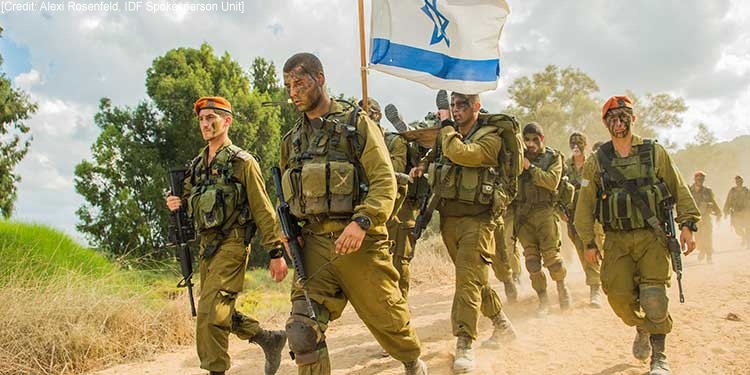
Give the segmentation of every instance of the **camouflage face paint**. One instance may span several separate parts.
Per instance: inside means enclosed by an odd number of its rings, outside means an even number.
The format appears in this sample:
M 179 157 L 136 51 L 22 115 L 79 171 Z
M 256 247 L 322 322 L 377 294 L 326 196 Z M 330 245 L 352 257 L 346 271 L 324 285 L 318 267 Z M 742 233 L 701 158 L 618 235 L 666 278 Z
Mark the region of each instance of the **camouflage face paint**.
M 288 95 L 299 111 L 304 112 L 311 110 L 317 103 L 319 95 L 316 95 L 317 81 L 313 75 L 300 66 L 297 66 L 289 72 L 284 74 L 284 85 Z
M 633 117 L 631 112 L 626 109 L 618 108 L 609 111 L 605 118 L 608 130 L 613 138 L 624 138 L 631 133 L 630 132 Z

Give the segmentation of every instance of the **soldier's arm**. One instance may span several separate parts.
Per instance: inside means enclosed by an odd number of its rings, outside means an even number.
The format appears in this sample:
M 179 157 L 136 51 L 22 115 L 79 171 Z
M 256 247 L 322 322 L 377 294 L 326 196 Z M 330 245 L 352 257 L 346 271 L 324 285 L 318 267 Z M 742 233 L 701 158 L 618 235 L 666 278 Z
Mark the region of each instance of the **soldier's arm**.
M 556 191 L 562 175 L 563 165 L 561 156 L 557 155 L 550 166 L 547 171 L 545 171 L 538 167 L 529 170 L 534 185 L 552 191 Z
M 369 183 L 369 191 L 362 204 L 356 206 L 353 218 L 364 215 L 370 219 L 373 227 L 384 224 L 392 211 L 397 193 L 393 167 L 381 132 L 378 126 L 361 114 L 357 127 L 359 132 L 366 132 L 365 137 L 360 136 L 360 140 L 366 138 L 363 151 L 360 160 Z
M 470 167 L 484 167 L 497 166 L 498 155 L 502 146 L 502 141 L 498 134 L 489 134 L 472 143 L 467 144 L 463 143 L 461 134 L 456 131 L 453 127 L 447 126 L 441 129 L 440 134 L 442 138 L 442 147 L 444 155 L 450 159 L 453 163 L 463 166 Z
M 733 191 L 731 187 L 729 193 L 728 191 L 727 197 L 725 201 L 725 206 L 724 204 L 723 210 L 725 214 L 731 213 L 733 197 L 731 196 L 733 195 L 732 193 Z
M 252 217 L 260 231 L 261 237 L 261 242 L 265 249 L 272 250 L 281 246 L 280 238 L 281 232 L 274 208 L 266 191 L 265 183 L 258 162 L 251 156 L 246 153 L 246 159 L 242 165 L 239 177 L 242 184 L 245 188 L 248 202 Z
M 660 144 L 655 144 L 655 169 L 656 174 L 667 186 L 670 192 L 675 197 L 677 215 L 675 219 L 677 223 L 683 223 L 686 221 L 698 222 L 701 218 L 700 213 L 692 196 L 687 185 L 682 178 L 676 166 L 664 148 Z
M 393 168 L 395 172 L 403 173 L 407 173 L 410 171 L 406 171 L 407 157 L 407 143 L 405 139 L 401 136 L 397 136 L 393 141 L 393 146 L 391 151 L 390 149 L 390 158 Z
M 714 209 L 713 215 L 721 217 L 722 215 L 721 209 L 716 200 L 715 197 L 713 190 L 709 190 L 711 202 Z
M 581 181 L 581 186 L 575 211 L 575 215 L 574 224 L 577 232 L 581 238 L 585 248 L 595 239 L 595 230 L 594 226 L 595 220 L 594 213 L 598 197 L 599 181 L 598 163 L 596 158 L 588 158 L 584 165 Z

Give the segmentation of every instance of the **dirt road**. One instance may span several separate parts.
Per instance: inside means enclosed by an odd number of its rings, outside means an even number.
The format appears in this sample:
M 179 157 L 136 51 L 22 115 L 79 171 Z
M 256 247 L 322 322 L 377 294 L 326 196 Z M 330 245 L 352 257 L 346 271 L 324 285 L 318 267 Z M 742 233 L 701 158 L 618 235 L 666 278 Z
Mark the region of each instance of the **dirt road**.
M 568 266 L 571 270 L 570 284 L 574 293 L 574 309 L 563 314 L 555 306 L 549 316 L 542 319 L 535 317 L 536 301 L 526 279 L 520 303 L 504 306 L 519 334 L 519 339 L 500 350 L 493 351 L 476 347 L 477 370 L 472 374 L 646 374 L 649 367 L 630 356 L 630 346 L 635 329 L 624 326 L 608 307 L 596 310 L 586 307 L 588 293 L 578 263 Z M 668 356 L 674 374 L 750 374 L 750 287 L 750 250 L 743 250 L 726 228 L 720 228 L 715 239 L 728 238 L 714 256 L 714 264 L 698 263 L 696 253 L 686 259 L 684 280 L 686 299 L 684 305 L 678 302 L 676 285 L 669 290 L 671 312 L 675 322 L 673 334 L 668 336 Z M 450 332 L 450 311 L 453 287 L 450 281 L 440 286 L 422 284 L 410 296 L 414 324 L 423 343 L 423 355 L 430 368 L 430 374 L 451 374 L 455 341 Z M 335 374 L 403 374 L 402 365 L 394 360 L 378 356 L 379 347 L 352 309 L 348 308 L 341 319 L 332 323 L 328 331 L 328 342 Z M 202 374 L 193 347 L 176 352 L 160 355 L 147 362 L 122 365 L 95 373 L 99 375 L 160 374 Z M 230 346 L 233 366 L 228 375 L 262 374 L 263 357 L 260 348 L 232 338 Z M 293 362 L 286 358 L 278 374 L 297 374 Z M 480 341 L 490 335 L 491 327 L 489 320 L 482 319 Z M 280 327 L 284 322 L 280 319 L 273 324 Z M 741 320 L 726 319 L 732 314 Z

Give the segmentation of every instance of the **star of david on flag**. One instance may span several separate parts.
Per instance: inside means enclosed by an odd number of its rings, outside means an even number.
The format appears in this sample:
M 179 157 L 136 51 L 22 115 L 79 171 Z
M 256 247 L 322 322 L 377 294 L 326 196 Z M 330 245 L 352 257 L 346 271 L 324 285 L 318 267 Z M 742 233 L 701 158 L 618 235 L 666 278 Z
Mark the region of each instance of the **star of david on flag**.
M 372 0 L 370 65 L 372 69 L 421 83 L 433 89 L 442 89 L 472 94 L 496 89 L 501 68 L 499 40 L 509 9 L 505 0 Z

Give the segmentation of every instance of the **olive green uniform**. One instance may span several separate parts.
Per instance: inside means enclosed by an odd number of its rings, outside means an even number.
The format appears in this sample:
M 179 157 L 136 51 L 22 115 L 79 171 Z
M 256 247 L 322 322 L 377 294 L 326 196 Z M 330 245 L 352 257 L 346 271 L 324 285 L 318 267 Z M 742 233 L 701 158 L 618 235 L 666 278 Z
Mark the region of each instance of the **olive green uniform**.
M 721 210 L 716 202 L 714 192 L 709 188 L 704 186 L 698 190 L 697 186 L 694 184 L 689 188 L 701 215 L 706 219 L 701 222 L 700 230 L 695 234 L 696 246 L 699 252 L 699 259 L 706 257 L 710 260 L 714 251 L 713 246 L 713 225 L 710 214 L 721 218 Z
M 515 219 L 517 228 L 517 235 L 523 248 L 526 267 L 530 277 L 532 287 L 538 294 L 546 291 L 547 281 L 542 269 L 543 264 L 548 270 L 553 281 L 564 281 L 567 272 L 560 251 L 561 242 L 557 224 L 557 217 L 555 203 L 557 187 L 562 176 L 563 162 L 561 154 L 547 146 L 544 151 L 529 160 L 533 166 L 523 172 L 519 179 L 519 193 L 517 198 Z
M 730 189 L 724 207 L 724 212 L 726 215 L 730 215 L 731 225 L 737 234 L 741 237 L 743 244 L 750 248 L 750 189 L 744 186 L 739 187 L 735 186 Z
M 576 188 L 573 203 L 568 208 L 568 213 L 567 232 L 568 236 L 575 247 L 586 277 L 586 284 L 590 286 L 593 285 L 600 285 L 600 266 L 586 261 L 584 257 L 585 245 L 576 231 L 574 223 L 575 215 L 575 209 L 581 187 L 581 183 L 583 168 L 577 169 L 574 160 L 572 157 L 566 161 L 565 170 L 565 174 L 568 178 L 569 182 Z M 595 238 L 598 248 L 603 249 L 604 235 L 603 229 L 599 223 L 595 223 Z
M 632 204 L 628 193 L 607 183 L 606 190 L 602 185 L 603 179 L 597 156 L 588 159 L 585 164 L 576 211 L 575 226 L 584 244 L 592 248 L 594 237 L 594 223 L 597 218 L 603 224 L 606 235 L 601 273 L 602 287 L 614 312 L 629 326 L 637 326 L 651 334 L 666 334 L 672 330 L 672 320 L 668 312 L 668 300 L 665 288 L 670 285 L 671 272 L 669 251 L 666 246 L 666 239 L 647 224 L 637 208 Z M 656 207 L 671 196 L 676 203 L 677 214 L 676 221 L 682 223 L 689 221 L 698 222 L 700 214 L 687 187 L 670 157 L 661 145 L 652 142 L 651 152 L 641 137 L 634 135 L 632 141 L 633 149 L 628 157 L 615 156 L 611 163 L 626 179 L 641 179 L 637 189 L 646 196 L 651 206 Z M 612 142 L 603 144 L 597 152 L 603 152 Z
M 250 339 L 260 331 L 259 322 L 234 310 L 238 293 L 242 291 L 250 248 L 248 244 L 257 223 L 262 236 L 261 244 L 269 250 L 280 247 L 280 230 L 273 207 L 266 193 L 264 181 L 257 162 L 252 156 L 227 140 L 217 151 L 215 157 L 208 164 L 207 145 L 194 160 L 186 175 L 183 198 L 187 200 L 188 214 L 193 218 L 200 237 L 199 267 L 200 277 L 200 292 L 197 313 L 196 344 L 202 368 L 210 371 L 221 372 L 229 369 L 228 340 L 230 332 L 245 340 Z
M 301 220 L 304 243 L 302 251 L 303 263 L 309 279 L 305 285 L 316 312 L 316 321 L 311 321 L 305 306 L 304 291 L 298 284 L 294 286 L 291 294 L 292 312 L 287 324 L 290 348 L 295 354 L 300 374 L 329 374 L 331 370 L 324 335 L 329 321 L 339 318 L 347 302 L 351 302 L 355 310 L 379 343 L 392 357 L 403 362 L 416 361 L 420 354 L 420 343 L 410 320 L 410 313 L 405 299 L 398 289 L 398 273 L 393 267 L 386 226 L 396 198 L 396 181 L 381 130 L 362 113 L 355 118 L 336 101 L 332 101 L 329 112 L 321 118 L 310 120 L 305 116 L 282 140 L 280 164 L 283 174 L 282 181 L 292 214 Z M 352 219 L 363 215 L 370 219 L 371 225 L 359 250 L 342 256 L 335 253 L 335 241 Z M 289 328 L 293 322 L 299 322 L 315 331 L 314 348 L 307 352 L 294 349 L 310 344 L 290 333 Z M 367 186 L 366 195 L 362 191 L 361 186 Z
M 455 291 L 451 315 L 453 335 L 476 340 L 479 314 L 492 318 L 501 314 L 501 301 L 489 284 L 489 270 L 495 250 L 494 233 L 496 226 L 503 224 L 495 219 L 497 210 L 493 205 L 495 176 L 490 173 L 498 164 L 498 155 L 503 144 L 498 132 L 478 124 L 466 135 L 459 134 L 453 127 L 445 126 L 439 133 L 436 147 L 423 160 L 429 164 L 428 173 L 434 199 L 438 199 L 436 207 L 440 214 L 440 226 L 442 238 L 455 267 Z M 437 147 L 443 150 L 441 155 L 435 152 Z

